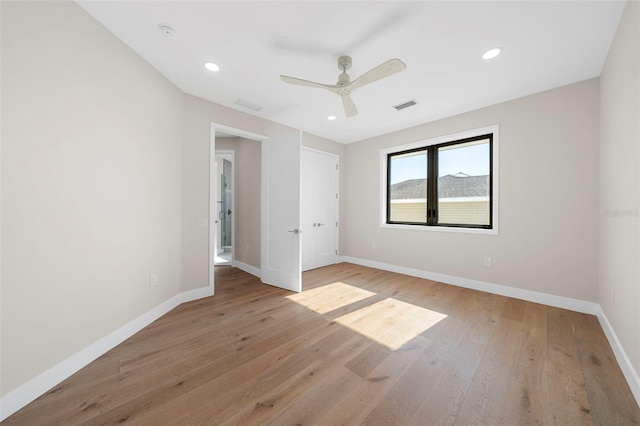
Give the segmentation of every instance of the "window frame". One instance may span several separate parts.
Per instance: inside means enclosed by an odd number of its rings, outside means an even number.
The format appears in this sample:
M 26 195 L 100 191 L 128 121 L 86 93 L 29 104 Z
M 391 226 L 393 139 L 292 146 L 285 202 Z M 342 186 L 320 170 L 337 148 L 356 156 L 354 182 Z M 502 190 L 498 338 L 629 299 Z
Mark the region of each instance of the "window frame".
M 498 235 L 499 177 L 498 160 L 499 156 L 499 125 L 493 125 L 485 127 L 414 142 L 382 149 L 380 151 L 380 228 L 454 232 Z M 437 208 L 438 198 L 436 189 L 437 183 L 434 179 L 428 179 L 426 184 L 432 187 L 428 190 L 427 209 L 428 218 L 426 222 L 397 222 L 389 221 L 391 204 L 388 200 L 388 196 L 390 182 L 388 172 L 392 155 L 423 151 L 427 152 L 428 170 L 437 170 L 437 155 L 432 155 L 438 148 L 480 140 L 490 138 L 490 171 L 489 194 L 490 199 L 489 210 L 489 225 L 441 224 L 437 223 Z

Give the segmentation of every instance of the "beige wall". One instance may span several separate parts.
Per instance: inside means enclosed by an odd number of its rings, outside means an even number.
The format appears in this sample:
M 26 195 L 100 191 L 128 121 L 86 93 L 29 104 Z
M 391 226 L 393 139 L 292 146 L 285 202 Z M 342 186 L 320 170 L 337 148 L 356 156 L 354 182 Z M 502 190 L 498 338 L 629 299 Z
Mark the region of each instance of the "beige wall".
M 598 200 L 597 196 L 598 138 L 598 80 L 590 80 L 438 121 L 355 143 L 346 146 L 345 183 L 346 195 L 345 254 L 349 256 L 432 272 L 589 301 L 597 300 L 597 252 Z M 380 149 L 487 126 L 500 125 L 499 154 L 499 236 L 383 228 L 379 226 L 380 210 Z M 492 257 L 492 268 L 483 266 L 485 257 Z
M 210 126 L 212 122 L 270 137 L 282 135 L 296 130 L 289 127 L 265 120 L 189 95 L 184 94 L 183 130 L 183 143 L 182 160 L 183 164 L 182 189 L 182 290 L 189 290 L 208 286 L 208 233 L 206 229 L 198 228 L 198 218 L 208 218 L 209 202 L 209 160 Z M 304 133 L 302 139 L 304 145 L 344 155 L 344 146 L 317 136 Z
M 274 136 L 295 130 L 290 128 L 260 119 L 184 93 L 183 98 L 184 109 L 183 114 L 182 187 L 182 287 L 183 291 L 206 287 L 208 283 L 208 229 L 198 228 L 198 220 L 209 218 L 209 176 L 210 134 L 212 122 L 267 136 Z
M 208 284 L 208 231 L 198 227 L 198 219 L 209 217 L 209 158 L 210 122 L 215 122 L 272 137 L 294 130 L 182 93 L 73 2 L 2 2 L 2 152 L 1 165 L 2 205 L 1 396 L 182 291 L 204 287 Z M 638 372 L 640 368 L 640 347 L 638 218 L 605 216 L 605 210 L 638 209 L 640 178 L 638 84 L 638 3 L 630 1 L 608 59 L 600 87 L 595 79 L 346 146 L 304 133 L 302 144 L 341 155 L 341 254 L 356 257 L 601 303 Z M 500 124 L 500 234 L 496 236 L 407 231 L 379 228 L 379 149 L 492 124 Z M 598 222 L 600 226 L 600 292 L 597 286 Z M 158 273 L 158 286 L 149 288 L 149 274 Z M 493 258 L 493 268 L 483 267 L 484 256 Z M 248 256 L 246 263 L 256 267 L 260 259 Z M 598 164 L 601 169 L 599 206 L 598 201 Z M 615 304 L 611 302 L 611 288 L 615 290 Z M 600 134 L 598 113 L 603 114 Z
M 1 395 L 7 393 L 180 292 L 181 145 L 182 93 L 73 2 L 1 2 L 2 14 L 2 224 Z M 150 273 L 157 273 L 158 285 L 150 289 Z
M 0 394 L 4 395 L 181 292 L 208 286 L 208 231 L 198 226 L 199 219 L 209 219 L 209 150 L 211 121 L 271 137 L 296 130 L 182 93 L 73 2 L 2 2 L 2 187 L 1 356 L 2 380 Z M 306 133 L 303 144 L 342 154 L 344 146 Z M 239 259 L 253 266 L 260 265 L 257 248 Z M 254 153 L 248 146 L 237 149 L 239 158 L 255 161 Z M 259 233 L 252 218 L 251 244 L 259 248 Z M 237 178 L 241 181 L 254 179 L 255 168 Z M 158 286 L 149 287 L 151 273 L 158 275 Z
M 601 76 L 600 87 L 601 102 L 600 151 L 600 187 L 599 302 L 637 373 L 640 374 L 640 253 L 640 229 L 639 225 L 640 191 L 640 7 L 638 2 L 632 1 L 627 4 Z
M 236 222 L 235 227 L 235 239 L 233 243 L 235 251 L 235 260 L 239 261 L 259 269 L 260 265 L 260 228 L 261 168 L 261 142 L 240 138 L 222 138 L 216 140 L 216 150 L 234 150 L 234 198 L 235 212 L 234 217 Z

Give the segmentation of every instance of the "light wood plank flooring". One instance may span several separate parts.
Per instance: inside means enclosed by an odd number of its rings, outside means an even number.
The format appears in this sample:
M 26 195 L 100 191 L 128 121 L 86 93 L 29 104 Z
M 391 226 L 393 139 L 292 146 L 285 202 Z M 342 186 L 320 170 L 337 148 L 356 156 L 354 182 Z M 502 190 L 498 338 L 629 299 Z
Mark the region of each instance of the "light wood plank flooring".
M 304 273 L 304 293 L 294 294 L 261 284 L 257 279 L 232 267 L 216 268 L 216 296 L 181 305 L 3 422 L 7 425 L 44 425 L 69 424 L 216 425 L 220 424 L 327 425 L 387 424 L 408 425 L 474 424 L 623 425 L 640 424 L 640 413 L 596 317 L 345 263 Z

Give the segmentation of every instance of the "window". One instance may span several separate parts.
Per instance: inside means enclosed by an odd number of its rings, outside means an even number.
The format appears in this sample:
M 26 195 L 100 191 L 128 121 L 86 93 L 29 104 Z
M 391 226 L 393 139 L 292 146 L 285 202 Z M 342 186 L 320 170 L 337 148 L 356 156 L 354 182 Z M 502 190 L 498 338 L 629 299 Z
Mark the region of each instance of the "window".
M 381 165 L 383 165 L 384 187 L 383 226 L 406 225 L 448 229 L 494 231 L 496 227 L 495 218 L 496 195 L 495 174 L 497 168 L 495 163 L 497 143 L 497 125 L 489 128 L 388 149 L 382 151 Z

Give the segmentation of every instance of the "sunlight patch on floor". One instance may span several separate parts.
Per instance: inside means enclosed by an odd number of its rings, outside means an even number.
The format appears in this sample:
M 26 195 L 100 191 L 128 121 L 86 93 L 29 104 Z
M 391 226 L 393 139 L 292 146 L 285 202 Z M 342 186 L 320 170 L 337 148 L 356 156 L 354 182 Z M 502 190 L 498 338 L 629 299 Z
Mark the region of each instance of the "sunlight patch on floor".
M 393 350 L 397 350 L 406 343 L 444 319 L 447 315 L 392 298 L 388 298 L 338 318 L 334 321 Z
M 306 307 L 317 313 L 322 314 L 376 295 L 376 293 L 372 292 L 340 282 L 334 283 L 308 290 L 286 297 L 289 299 Z

